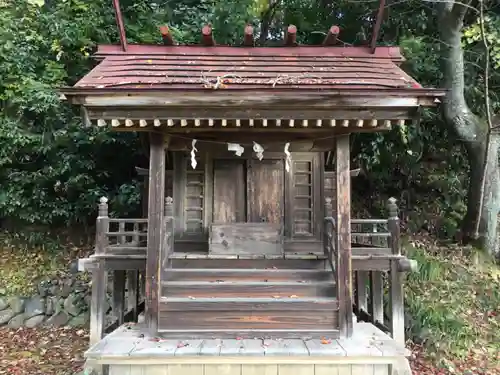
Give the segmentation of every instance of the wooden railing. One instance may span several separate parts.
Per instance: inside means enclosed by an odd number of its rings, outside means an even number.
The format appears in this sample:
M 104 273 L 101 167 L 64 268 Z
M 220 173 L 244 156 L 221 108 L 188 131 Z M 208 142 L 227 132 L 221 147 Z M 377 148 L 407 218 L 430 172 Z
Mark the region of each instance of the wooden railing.
M 99 212 L 96 223 L 96 242 L 95 255 L 97 257 L 114 255 L 123 256 L 145 255 L 147 251 L 147 229 L 148 219 L 144 218 L 133 218 L 129 219 L 117 218 L 110 218 L 108 204 L 106 198 L 101 198 L 99 205 Z
M 405 257 L 401 252 L 400 239 L 400 225 L 396 200 L 392 197 L 388 202 L 389 217 L 385 219 L 351 219 L 351 253 L 353 277 L 354 310 L 358 318 L 365 321 L 369 321 L 389 333 L 395 340 L 404 345 L 405 341 L 404 324 L 404 309 L 403 284 L 404 272 L 414 271 L 418 268 L 416 262 Z M 335 249 L 336 237 L 335 222 L 330 198 L 326 198 L 325 211 L 328 215 L 325 219 L 325 228 L 324 249 L 333 272 L 337 274 L 339 253 L 342 249 Z M 388 312 L 384 311 L 385 300 L 388 300 Z M 384 293 L 386 283 L 388 287 L 388 293 Z
M 96 223 L 96 239 L 95 256 L 100 257 L 111 257 L 115 256 L 122 257 L 144 257 L 147 252 L 148 218 L 113 218 L 109 217 L 109 207 L 106 198 L 101 198 L 99 205 L 99 212 Z M 164 240 L 163 245 L 171 249 L 173 246 L 173 228 L 174 224 L 173 211 L 173 198 L 167 197 L 165 201 L 165 221 L 163 225 Z
M 119 219 L 109 217 L 109 210 L 107 198 L 102 197 L 98 206 L 95 253 L 87 264 L 88 269 L 93 273 L 91 313 L 91 344 L 97 343 L 102 337 L 104 332 L 108 332 L 127 321 L 137 321 L 139 312 L 144 308 L 146 278 L 143 260 L 146 256 L 147 252 L 148 219 Z M 165 271 L 169 266 L 169 255 L 173 250 L 174 229 L 173 200 L 170 196 L 165 199 L 165 210 L 161 233 L 163 240 L 161 246 L 161 271 L 160 280 L 164 275 Z M 108 282 L 112 282 L 112 313 L 114 318 L 111 325 L 106 326 L 104 309 L 106 297 L 106 286 Z M 129 264 L 130 259 L 139 259 L 139 263 Z M 129 297 L 125 298 L 126 289 Z M 111 272 L 111 279 L 107 277 Z

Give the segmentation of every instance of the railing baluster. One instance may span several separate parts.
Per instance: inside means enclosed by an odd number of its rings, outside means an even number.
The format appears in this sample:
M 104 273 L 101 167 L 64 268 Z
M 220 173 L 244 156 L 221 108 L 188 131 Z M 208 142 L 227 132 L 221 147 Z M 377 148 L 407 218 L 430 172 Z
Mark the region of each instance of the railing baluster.
M 120 245 L 124 245 L 126 242 L 126 235 L 121 235 L 119 236 L 118 237 L 118 241 Z M 120 222 L 118 232 L 123 233 L 125 233 L 125 222 Z
M 379 271 L 371 271 L 370 280 L 371 299 L 370 310 L 370 314 L 372 318 L 372 323 L 377 323 L 384 324 L 384 300 L 383 277 L 383 272 Z
M 170 268 L 170 256 L 174 249 L 174 218 L 173 201 L 172 197 L 167 197 L 165 200 L 165 209 L 163 221 L 163 228 L 162 232 L 163 240 L 163 244 L 161 247 L 160 262 L 161 266 L 160 279 L 165 281 L 167 274 L 167 269 Z M 160 295 L 161 297 L 161 290 Z

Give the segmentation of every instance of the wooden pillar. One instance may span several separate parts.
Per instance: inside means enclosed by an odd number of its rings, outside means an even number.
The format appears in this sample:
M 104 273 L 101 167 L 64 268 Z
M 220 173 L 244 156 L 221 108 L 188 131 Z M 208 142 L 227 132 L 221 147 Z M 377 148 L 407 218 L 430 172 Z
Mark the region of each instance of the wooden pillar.
M 150 135 L 150 154 L 149 177 L 148 212 L 147 256 L 146 266 L 145 309 L 145 321 L 148 328 L 149 334 L 153 336 L 157 334 L 158 330 L 159 286 L 159 266 L 162 242 L 164 208 L 165 176 L 165 134 L 153 132 Z
M 107 280 L 107 272 L 105 268 L 103 259 L 99 259 L 96 266 L 92 271 L 91 311 L 90 324 L 90 344 L 91 346 L 99 342 L 103 338 L 106 311 L 104 309 L 106 300 Z M 109 231 L 109 222 L 107 198 L 102 197 L 98 206 L 98 215 L 96 223 L 96 254 L 101 255 L 105 254 L 108 243 L 108 237 L 106 233 Z
M 403 283 L 404 273 L 400 269 L 398 261 L 392 259 L 390 270 L 390 290 L 391 312 L 391 330 L 393 339 L 397 341 L 400 345 L 405 345 L 404 312 L 404 294 Z M 400 221 L 398 215 L 398 209 L 395 198 L 390 198 L 388 201 L 387 208 L 389 213 L 388 224 L 388 229 L 391 234 L 390 239 L 390 245 L 393 255 L 401 255 L 400 242 Z
M 340 333 L 342 337 L 348 337 L 352 336 L 353 330 L 353 309 L 352 304 L 353 300 L 352 291 L 351 237 L 351 202 L 350 151 L 349 134 L 345 135 L 339 135 L 336 139 L 336 190 L 337 194 L 335 218 L 337 231 L 336 242 L 336 246 L 338 253 L 338 275 L 339 320 L 340 326 Z

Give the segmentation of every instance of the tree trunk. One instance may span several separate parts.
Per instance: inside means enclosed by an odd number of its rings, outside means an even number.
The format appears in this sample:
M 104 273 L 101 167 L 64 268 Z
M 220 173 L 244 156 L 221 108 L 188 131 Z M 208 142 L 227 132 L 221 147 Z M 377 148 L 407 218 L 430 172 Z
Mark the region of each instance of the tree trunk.
M 468 8 L 460 3 L 443 3 L 440 9 L 440 20 L 439 25 L 442 42 L 442 58 L 444 77 L 444 86 L 448 91 L 442 106 L 445 122 L 465 146 L 470 167 L 467 200 L 467 211 L 462 224 L 462 238 L 466 243 L 476 240 L 476 228 L 481 200 L 483 204 L 480 217 L 478 245 L 491 255 L 498 254 L 497 217 L 500 207 L 500 182 L 498 156 L 500 141 L 496 134 L 491 134 L 489 151 L 487 157 L 486 170 L 483 193 L 481 185 L 483 175 L 487 145 L 488 126 L 485 121 L 472 113 L 465 100 L 464 56 L 461 42 L 463 21 Z

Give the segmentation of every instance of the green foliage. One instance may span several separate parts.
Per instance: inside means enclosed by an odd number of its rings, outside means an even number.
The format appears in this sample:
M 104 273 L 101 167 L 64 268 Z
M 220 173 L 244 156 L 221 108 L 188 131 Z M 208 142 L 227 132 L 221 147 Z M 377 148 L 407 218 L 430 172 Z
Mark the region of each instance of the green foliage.
M 485 37 L 490 50 L 490 56 L 494 63 L 494 68 L 500 70 L 500 16 L 493 14 L 491 15 L 485 16 L 484 22 L 485 30 Z M 481 31 L 480 21 L 479 18 L 476 22 L 465 29 L 463 34 L 465 45 L 475 46 L 480 44 L 484 49 L 483 37 Z
M 3 105 L 0 115 L 0 178 L 3 183 L 0 192 L 0 217 L 15 226 L 26 224 L 61 226 L 87 222 L 100 196 L 107 195 L 112 199 L 128 203 L 121 205 L 121 214 L 131 214 L 138 208 L 138 183 L 131 177 L 138 153 L 137 141 L 135 135 L 116 135 L 94 129 L 83 128 L 78 115 L 72 108 L 60 101 L 57 89 L 62 86 L 72 84 L 92 66 L 88 55 L 96 42 L 110 42 L 108 35 L 113 35 L 113 12 L 106 0 L 90 2 L 73 0 L 57 3 L 48 9 L 27 1 L 7 2 L 7 6 L 0 8 L 0 99 Z
M 6 182 L 0 192 L 0 216 L 12 223 L 63 225 L 87 221 L 95 210 L 96 199 L 101 195 L 109 195 L 115 214 L 128 215 L 138 210 L 139 184 L 134 178 L 133 167 L 144 162 L 137 137 L 82 128 L 78 112 L 58 99 L 57 87 L 73 84 L 93 66 L 91 55 L 97 43 L 116 43 L 118 39 L 111 0 L 27 1 L 5 0 L 0 8 L 0 99 L 2 103 L 0 118 L 0 178 Z M 353 145 L 357 162 L 368 172 L 367 181 L 374 197 L 396 196 L 415 230 L 425 229 L 448 237 L 456 233 L 465 210 L 464 202 L 467 185 L 467 168 L 463 150 L 452 145 L 454 135 L 449 133 L 435 111 L 426 111 L 420 114 L 420 126 L 412 124 L 385 134 L 355 136 Z M 320 43 L 331 24 L 341 25 L 341 42 L 358 44 L 362 33 L 369 39 L 372 25 L 369 15 L 375 10 L 374 4 L 364 2 L 287 0 L 279 2 L 258 0 L 227 1 L 219 0 L 179 0 L 141 1 L 121 0 L 129 43 L 161 43 L 157 27 L 167 23 L 179 43 L 198 43 L 201 24 L 212 23 L 217 43 L 239 44 L 245 24 L 250 23 L 268 31 L 270 45 L 280 40 L 285 26 L 292 23 L 298 26 L 300 43 Z M 414 0 L 392 4 L 387 11 L 391 14 L 382 25 L 381 44 L 400 44 L 407 61 L 402 66 L 425 86 L 440 86 L 443 78 L 439 62 L 439 51 L 442 47 L 435 23 L 436 8 Z M 467 98 L 475 113 L 484 114 L 482 55 L 478 22 L 466 24 L 465 35 Z M 494 7 L 485 20 L 493 61 L 498 65 L 499 51 L 499 16 Z M 494 110 L 499 108 L 499 74 L 495 69 L 491 75 L 491 96 Z M 365 196 L 366 187 L 354 187 Z
M 464 358 L 474 348 L 483 348 L 483 353 L 489 353 L 493 358 L 500 348 L 498 305 L 500 307 L 500 281 L 498 267 L 488 262 L 477 264 L 473 262 L 475 252 L 470 249 L 466 253 L 456 248 L 440 248 L 423 244 L 413 240 L 406 248 L 407 255 L 419 263 L 419 271 L 409 275 L 406 285 L 406 304 L 411 317 L 410 330 L 413 337 L 425 341 L 436 355 L 450 354 Z

